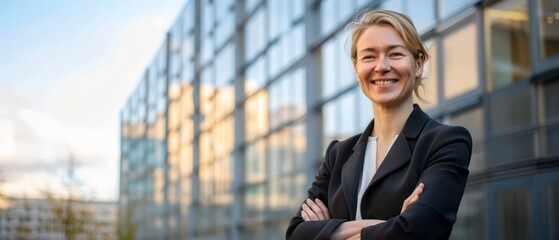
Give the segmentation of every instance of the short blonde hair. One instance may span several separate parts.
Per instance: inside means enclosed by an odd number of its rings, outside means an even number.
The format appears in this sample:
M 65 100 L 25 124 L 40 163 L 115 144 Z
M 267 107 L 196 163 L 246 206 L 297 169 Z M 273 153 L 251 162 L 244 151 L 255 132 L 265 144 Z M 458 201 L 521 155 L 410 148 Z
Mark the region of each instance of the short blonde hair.
M 355 20 L 351 22 L 348 26 L 350 33 L 351 41 L 350 54 L 352 61 L 357 62 L 357 42 L 364 31 L 369 27 L 375 25 L 385 25 L 393 27 L 402 39 L 406 47 L 412 54 L 416 60 L 421 58 L 424 64 L 428 60 L 429 56 L 423 42 L 416 29 L 411 19 L 405 15 L 394 11 L 386 10 L 374 10 L 370 11 L 366 11 L 359 13 L 355 16 Z M 420 86 L 424 87 L 420 77 L 416 77 L 415 82 L 414 92 L 419 99 L 423 100 L 419 95 L 418 90 Z

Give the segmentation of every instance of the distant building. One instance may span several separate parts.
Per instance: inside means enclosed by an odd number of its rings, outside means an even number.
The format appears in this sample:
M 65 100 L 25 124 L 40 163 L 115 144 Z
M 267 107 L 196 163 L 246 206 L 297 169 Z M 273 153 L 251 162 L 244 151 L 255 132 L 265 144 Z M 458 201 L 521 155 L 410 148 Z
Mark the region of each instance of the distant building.
M 0 205 L 0 239 L 59 240 L 67 239 L 64 232 L 60 230 L 60 222 L 53 211 L 53 201 L 44 199 L 10 198 L 5 198 L 1 207 Z M 82 234 L 76 234 L 76 239 L 116 240 L 116 216 L 117 218 L 116 206 L 114 202 L 73 202 L 72 207 L 79 218 L 86 220 L 83 224 Z
M 557 239 L 559 235 L 559 110 L 559 1 L 539 0 L 189 0 L 169 30 L 153 59 L 146 68 L 121 112 L 120 226 L 134 226 L 137 239 L 283 239 L 287 224 L 306 196 L 306 192 L 323 159 L 325 148 L 331 140 L 346 138 L 362 131 L 372 118 L 371 105 L 358 86 L 350 57 L 345 50 L 348 35 L 344 29 L 355 13 L 367 9 L 391 9 L 410 15 L 426 44 L 431 58 L 424 68 L 426 103 L 418 102 L 431 117 L 447 124 L 464 126 L 472 133 L 473 151 L 468 182 L 451 239 Z

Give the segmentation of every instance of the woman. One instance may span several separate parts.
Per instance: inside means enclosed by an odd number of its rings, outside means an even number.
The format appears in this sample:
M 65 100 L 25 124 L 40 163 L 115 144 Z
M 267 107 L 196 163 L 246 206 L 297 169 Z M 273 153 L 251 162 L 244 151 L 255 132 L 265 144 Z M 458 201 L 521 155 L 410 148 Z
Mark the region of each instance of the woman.
M 428 117 L 412 99 L 412 91 L 417 95 L 425 62 L 428 58 L 428 54 L 411 20 L 405 15 L 391 11 L 379 10 L 364 13 L 351 27 L 351 56 L 359 85 L 372 104 L 374 118 L 363 133 L 342 141 L 332 141 L 326 151 L 325 159 L 308 193 L 308 198 L 290 222 L 286 235 L 287 239 L 447 239 L 451 232 L 469 173 L 468 169 L 471 153 L 471 136 L 465 128 L 443 125 Z

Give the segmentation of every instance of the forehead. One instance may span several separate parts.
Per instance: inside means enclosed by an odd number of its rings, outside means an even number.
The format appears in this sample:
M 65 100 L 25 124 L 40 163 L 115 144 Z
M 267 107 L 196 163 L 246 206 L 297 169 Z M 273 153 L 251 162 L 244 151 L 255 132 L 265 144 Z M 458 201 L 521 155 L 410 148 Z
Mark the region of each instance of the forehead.
M 372 48 L 374 49 L 379 48 L 383 48 L 396 45 L 405 46 L 404 42 L 402 38 L 398 32 L 393 27 L 389 25 L 384 24 L 382 25 L 372 25 L 366 28 L 362 33 L 356 43 L 356 46 L 358 51 L 365 48 Z

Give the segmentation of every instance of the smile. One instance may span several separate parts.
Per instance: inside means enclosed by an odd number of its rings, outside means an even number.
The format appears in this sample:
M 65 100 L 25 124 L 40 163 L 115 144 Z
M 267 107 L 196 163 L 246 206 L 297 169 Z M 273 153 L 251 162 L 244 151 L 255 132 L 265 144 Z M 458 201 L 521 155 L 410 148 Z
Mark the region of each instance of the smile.
M 393 84 L 397 82 L 397 80 L 373 80 L 369 82 L 375 85 L 386 85 Z

